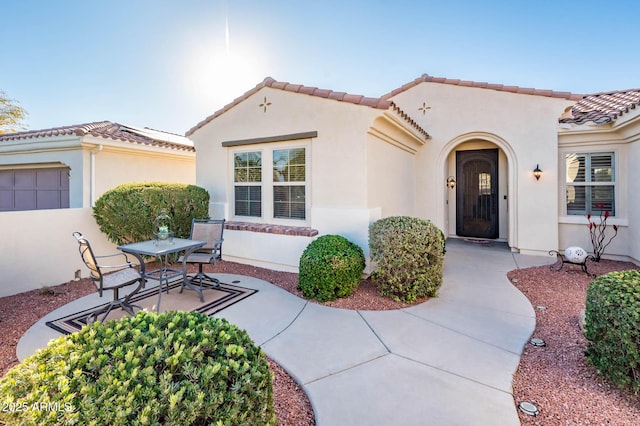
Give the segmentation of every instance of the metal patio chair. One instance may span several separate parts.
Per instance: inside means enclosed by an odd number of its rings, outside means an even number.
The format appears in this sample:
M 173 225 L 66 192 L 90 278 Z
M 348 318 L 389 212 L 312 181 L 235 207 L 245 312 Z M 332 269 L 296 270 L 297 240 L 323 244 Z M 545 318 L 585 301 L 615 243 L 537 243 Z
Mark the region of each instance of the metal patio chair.
M 87 322 L 92 322 L 98 319 L 99 315 L 104 314 L 100 320 L 100 323 L 104 321 L 114 307 L 120 307 L 129 314 L 133 316 L 134 314 L 133 308 L 143 309 L 142 307 L 130 303 L 130 299 L 140 291 L 145 286 L 145 279 L 129 260 L 126 254 L 122 252 L 108 255 L 96 256 L 93 251 L 88 240 L 79 232 L 74 232 L 73 235 L 77 240 L 79 244 L 79 252 L 84 263 L 90 271 L 90 276 L 99 293 L 101 298 L 104 291 L 113 291 L 113 300 L 105 306 L 100 308 L 88 315 Z M 123 256 L 125 264 L 115 265 L 99 265 L 98 259 L 113 258 L 117 256 Z M 120 297 L 120 290 L 137 283 L 137 287 L 124 297 Z M 120 268 L 116 272 L 105 274 L 103 270 L 107 268 Z
M 216 260 L 221 260 L 222 252 L 223 235 L 225 219 L 214 220 L 208 219 L 193 219 L 192 224 L 190 238 L 193 240 L 206 241 L 205 245 L 186 257 L 182 256 L 178 260 L 183 263 L 183 269 L 185 272 L 185 281 L 188 280 L 192 284 L 198 284 L 200 288 L 200 298 L 203 302 L 202 288 L 204 283 L 208 282 L 216 287 L 220 287 L 220 281 L 216 278 L 209 275 L 204 272 L 203 268 L 205 264 L 215 265 Z M 186 272 L 187 264 L 198 264 L 198 272 L 189 276 Z M 184 289 L 186 283 L 183 282 L 180 292 Z

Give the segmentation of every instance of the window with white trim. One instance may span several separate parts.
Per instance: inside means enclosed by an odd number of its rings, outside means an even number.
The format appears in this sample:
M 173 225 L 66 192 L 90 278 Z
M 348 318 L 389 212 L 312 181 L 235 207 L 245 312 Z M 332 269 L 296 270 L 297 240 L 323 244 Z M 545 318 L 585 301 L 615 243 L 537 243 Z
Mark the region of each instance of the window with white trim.
M 234 154 L 234 185 L 235 215 L 240 216 L 262 217 L 262 152 L 242 152 Z
M 306 171 L 305 148 L 295 148 L 293 149 L 282 149 L 273 151 L 273 212 L 275 218 L 296 219 L 304 220 L 306 216 L 305 212 L 306 202 Z
M 307 178 L 308 174 L 307 155 L 307 148 L 298 146 L 282 147 L 281 145 L 270 147 L 265 145 L 261 150 L 241 151 L 233 152 L 234 183 L 233 194 L 234 215 L 239 218 L 261 218 L 266 221 L 272 219 L 295 222 L 305 221 L 307 217 Z
M 615 215 L 615 155 L 611 152 L 600 152 L 596 153 L 569 153 L 565 155 L 566 191 L 566 207 L 568 215 L 598 215 L 607 211 L 611 215 Z

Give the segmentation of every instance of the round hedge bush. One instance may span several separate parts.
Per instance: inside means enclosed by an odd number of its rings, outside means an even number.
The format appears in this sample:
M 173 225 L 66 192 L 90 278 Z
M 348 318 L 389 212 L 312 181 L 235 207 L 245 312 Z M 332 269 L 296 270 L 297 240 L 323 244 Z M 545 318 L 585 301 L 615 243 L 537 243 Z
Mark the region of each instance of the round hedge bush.
M 598 277 L 590 283 L 587 293 L 585 316 L 585 336 L 589 341 L 586 354 L 590 363 L 596 367 L 599 373 L 607 377 L 619 387 L 628 388 L 637 393 L 640 389 L 640 272 L 636 270 L 629 270 L 609 273 Z
M 0 424 L 75 425 L 200 425 L 217 423 L 234 425 L 247 424 L 276 424 L 273 403 L 272 375 L 263 354 L 244 331 L 222 319 L 208 317 L 200 313 L 170 312 L 161 314 L 141 312 L 134 316 L 102 324 L 97 322 L 83 328 L 80 332 L 58 338 L 12 369 L 0 381 L 0 401 L 14 408 L 0 413 Z
M 419 298 L 436 296 L 442 283 L 445 246 L 445 241 L 443 232 L 429 221 L 407 216 L 395 216 L 381 219 L 372 224 L 369 229 L 369 243 L 371 259 L 377 265 L 377 269 L 373 272 L 372 277 L 377 283 L 380 295 L 391 297 L 395 300 L 411 303 Z
M 306 298 L 312 298 L 322 302 L 333 300 L 351 295 L 353 291 L 358 285 L 362 277 L 362 273 L 365 267 L 365 260 L 363 250 L 356 244 L 339 235 L 326 235 L 320 237 L 309 244 L 302 254 L 299 264 L 299 281 L 298 288 Z

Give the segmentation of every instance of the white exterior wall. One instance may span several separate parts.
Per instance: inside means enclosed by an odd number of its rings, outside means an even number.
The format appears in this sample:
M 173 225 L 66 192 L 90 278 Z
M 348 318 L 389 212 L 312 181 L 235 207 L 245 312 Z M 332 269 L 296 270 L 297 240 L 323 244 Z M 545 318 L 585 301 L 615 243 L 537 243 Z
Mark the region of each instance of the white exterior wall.
M 451 204 L 447 205 L 450 196 L 445 185 L 447 176 L 456 174 L 448 159 L 464 142 L 484 140 L 500 148 L 506 160 L 507 188 L 500 186 L 500 194 L 507 195 L 507 223 L 500 223 L 502 237 L 505 226 L 508 232 L 507 241 L 511 247 L 524 253 L 546 255 L 547 251 L 558 247 L 557 155 L 557 120 L 565 108 L 574 102 L 568 100 L 437 83 L 422 83 L 395 96 L 393 100 L 404 110 L 411 114 L 415 121 L 429 132 L 432 138 L 417 154 L 416 208 L 419 216 L 432 221 L 452 234 L 450 214 Z M 537 182 L 532 173 L 537 163 L 544 172 L 542 178 Z M 424 114 L 417 110 L 425 104 L 431 108 Z M 500 208 L 504 209 L 502 196 Z
M 633 164 L 634 167 L 629 168 L 628 178 L 629 186 L 626 193 L 628 201 L 629 223 L 629 231 L 628 235 L 629 247 L 629 256 L 638 264 L 640 264 L 640 194 L 638 190 L 638 184 L 640 181 L 640 167 L 637 167 L 638 162 L 640 162 L 640 139 L 637 135 L 629 145 L 628 150 L 629 157 L 628 164 Z
M 227 195 L 232 188 L 233 171 L 230 167 L 231 148 L 223 148 L 220 142 L 317 131 L 319 136 L 310 143 L 311 164 L 308 177 L 313 183 L 311 194 L 313 207 L 325 207 L 364 208 L 366 204 L 366 159 L 364 142 L 367 128 L 373 120 L 375 110 L 341 102 L 269 88 L 263 89 L 215 119 L 190 136 L 196 146 L 197 154 L 196 179 L 199 185 L 209 190 L 213 203 L 226 203 Z M 265 113 L 259 106 L 266 97 L 270 105 Z M 350 185 L 343 185 L 346 180 Z
M 310 227 L 318 230 L 321 234 L 341 234 L 368 251 L 368 225 L 378 214 L 376 209 L 371 209 L 368 202 L 366 132 L 378 111 L 368 107 L 270 88 L 264 88 L 221 115 L 191 135 L 197 151 L 196 183 L 209 191 L 212 203 L 210 213 L 212 217 L 240 221 Z M 302 143 L 307 148 L 308 164 L 307 174 L 309 207 L 305 221 L 285 221 L 269 218 L 234 217 L 232 204 L 233 178 L 233 152 L 259 150 L 264 148 L 297 146 Z M 297 270 L 300 255 L 313 238 L 242 231 L 225 231 L 224 258 L 285 270 Z M 236 147 L 222 147 L 221 142 L 303 133 L 317 130 L 318 137 L 298 141 L 274 142 Z M 271 104 L 266 111 L 260 106 L 266 99 Z
M 62 137 L 40 138 L 12 141 L 7 141 L 0 144 L 0 167 L 4 168 L 25 167 L 31 167 L 35 168 L 49 164 L 56 164 L 70 168 L 69 191 L 69 208 L 76 208 L 83 207 L 85 172 L 85 161 L 78 137 L 61 136 Z
M 559 174 L 557 182 L 559 190 L 559 248 L 563 250 L 570 246 L 581 246 L 589 252 L 593 251 L 586 216 L 566 215 L 566 208 L 564 204 L 565 179 L 564 160 L 566 153 L 614 152 L 615 158 L 614 163 L 615 183 L 615 215 L 608 218 L 607 241 L 613 233 L 612 225 L 618 226 L 618 234 L 606 249 L 603 257 L 640 262 L 640 197 L 636 188 L 637 184 L 640 180 L 640 170 L 635 166 L 640 159 L 640 113 L 630 113 L 613 124 L 596 126 L 591 123 L 580 125 L 562 125 L 559 134 Z M 599 217 L 591 219 L 598 223 Z
M 400 215 L 415 216 L 416 172 L 416 162 L 415 155 L 377 138 L 370 136 L 367 145 L 367 186 L 366 190 L 369 208 L 380 209 L 379 214 L 383 217 L 396 216 Z
M 75 278 L 75 271 L 80 270 L 81 277 L 88 277 L 88 269 L 84 266 L 78 251 L 78 243 L 72 235 L 73 231 L 79 231 L 89 240 L 96 254 L 109 254 L 117 252 L 115 245 L 109 242 L 99 229 L 92 215 L 92 208 L 71 209 L 64 209 L 0 212 L 0 219 L 2 234 L 0 241 L 0 297 L 7 296 L 27 291 L 69 282 Z
M 80 270 L 83 278 L 88 273 L 79 256 L 76 242 L 71 233 L 79 230 L 89 239 L 96 253 L 113 253 L 117 250 L 100 231 L 92 215 L 91 203 L 105 191 L 123 183 L 151 181 L 157 181 L 195 184 L 195 152 L 172 152 L 162 148 L 137 147 L 128 142 L 108 141 L 97 138 L 82 138 L 65 136 L 41 138 L 3 142 L 0 146 L 0 167 L 9 169 L 18 167 L 35 168 L 52 164 L 59 164 L 70 168 L 70 208 L 60 209 L 0 212 L 0 297 L 67 282 L 74 279 L 76 270 Z
M 167 182 L 172 183 L 195 184 L 195 153 L 189 152 L 174 153 L 170 151 L 150 153 L 138 150 L 125 149 L 118 147 L 103 146 L 103 150 L 95 155 L 95 199 L 99 198 L 104 192 L 122 184 L 137 182 Z
M 0 168 L 25 167 L 39 168 L 44 165 L 53 164 L 69 167 L 69 208 L 90 207 L 95 200 L 106 191 L 124 183 L 157 181 L 190 184 L 195 184 L 195 152 L 177 151 L 154 147 L 143 147 L 127 142 L 106 140 L 101 138 L 60 136 L 56 137 L 37 138 L 3 142 L 0 146 Z

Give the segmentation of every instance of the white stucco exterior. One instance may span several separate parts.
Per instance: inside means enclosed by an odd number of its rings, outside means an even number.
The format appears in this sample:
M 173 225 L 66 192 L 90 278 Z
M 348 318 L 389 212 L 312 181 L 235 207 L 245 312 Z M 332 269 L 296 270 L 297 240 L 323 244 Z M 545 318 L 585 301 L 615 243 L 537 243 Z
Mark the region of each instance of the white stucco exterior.
M 640 259 L 640 195 L 637 190 L 637 186 L 640 181 L 640 172 L 636 164 L 640 159 L 640 111 L 636 110 L 610 124 L 598 126 L 592 124 L 586 125 L 561 125 L 559 132 L 559 167 L 560 171 L 557 182 L 561 192 L 564 188 L 564 165 L 562 161 L 566 153 L 575 152 L 613 152 L 616 160 L 615 174 L 615 215 L 608 219 L 607 224 L 618 226 L 618 233 L 605 252 L 610 257 L 625 260 L 630 259 L 637 263 Z M 559 212 L 559 246 L 579 245 L 589 248 L 591 245 L 588 232 L 584 230 L 586 219 L 569 215 L 561 208 Z M 610 227 L 608 236 L 614 232 Z M 594 219 L 597 223 L 600 219 Z
M 69 168 L 69 208 L 90 207 L 95 200 L 106 191 L 124 183 L 157 181 L 195 184 L 195 152 L 171 151 L 165 148 L 153 147 L 140 147 L 129 142 L 108 140 L 89 136 L 65 135 L 12 141 L 3 141 L 0 145 L 0 169 L 31 168 L 58 166 Z
M 619 226 L 619 234 L 606 252 L 613 256 L 637 261 L 640 257 L 639 247 L 640 225 L 635 218 L 640 211 L 639 197 L 630 192 L 628 182 L 637 181 L 639 171 L 630 167 L 633 159 L 639 159 L 638 137 L 640 118 L 635 111 L 610 127 L 561 124 L 558 119 L 580 99 L 572 94 L 422 78 L 374 101 L 365 102 L 354 96 L 267 80 L 189 131 L 197 152 L 196 184 L 206 188 L 212 195 L 211 215 L 234 221 L 311 228 L 322 234 L 340 234 L 359 244 L 368 255 L 368 225 L 382 217 L 401 215 L 415 216 L 432 221 L 450 237 L 464 237 L 459 229 L 460 187 L 448 188 L 447 177 L 461 178 L 456 159 L 466 153 L 496 151 L 494 183 L 497 201 L 492 217 L 497 217 L 497 231 L 492 237 L 505 242 L 516 252 L 547 256 L 549 251 L 579 245 L 590 249 L 586 217 L 566 214 L 564 154 L 578 150 L 615 152 L 615 216 L 608 221 Z M 274 218 L 268 205 L 259 217 L 247 217 L 234 214 L 234 154 L 240 152 L 265 152 L 263 170 L 269 170 L 268 154 L 276 149 L 303 147 L 307 151 L 306 216 L 304 220 L 285 220 Z M 235 230 L 225 240 L 225 254 L 232 259 L 287 270 L 296 270 L 300 253 L 314 237 L 282 235 Z M 538 181 L 532 174 L 537 165 L 544 172 Z M 275 182 L 262 182 L 265 194 Z M 273 202 L 269 195 L 264 196 L 263 204 Z
M 117 250 L 100 231 L 92 214 L 92 204 L 106 191 L 124 183 L 159 181 L 190 184 L 195 184 L 195 153 L 192 148 L 188 150 L 146 145 L 123 140 L 117 140 L 89 135 L 57 134 L 49 130 L 23 133 L 19 139 L 16 135 L 6 134 L 0 142 L 0 170 L 31 170 L 45 168 L 68 168 L 69 184 L 69 208 L 15 211 L 0 211 L 0 272 L 0 297 L 68 282 L 77 276 L 86 277 L 87 271 L 77 251 L 78 244 L 72 236 L 73 231 L 80 231 L 89 239 L 97 254 L 112 254 Z

